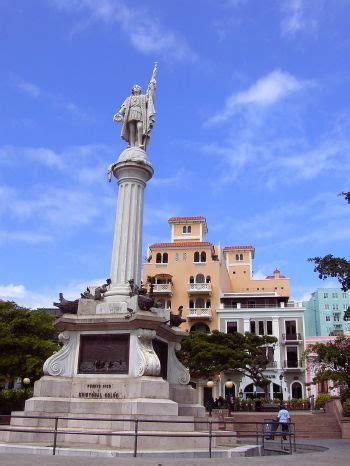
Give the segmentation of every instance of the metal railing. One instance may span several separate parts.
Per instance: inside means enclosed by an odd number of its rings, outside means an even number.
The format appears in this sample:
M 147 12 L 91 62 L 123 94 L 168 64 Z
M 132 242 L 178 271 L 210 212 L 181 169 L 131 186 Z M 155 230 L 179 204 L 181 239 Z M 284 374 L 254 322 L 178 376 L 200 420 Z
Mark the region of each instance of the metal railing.
M 268 361 L 266 364 L 266 368 L 277 368 L 277 361 Z
M 284 360 L 284 368 L 287 369 L 299 369 L 303 368 L 303 360 L 299 359 L 300 360 Z
M 302 339 L 301 337 L 301 333 L 288 334 L 284 333 L 282 335 L 282 340 L 287 341 L 301 341 Z
M 214 438 L 256 438 L 256 445 L 262 445 L 263 452 L 265 449 L 265 441 L 272 437 L 281 437 L 281 448 L 285 437 L 289 446 L 288 454 L 291 454 L 296 451 L 295 428 L 295 423 L 288 423 L 289 428 L 287 432 L 277 432 L 279 422 L 275 422 L 276 428 L 271 434 L 271 429 L 267 429 L 267 424 L 271 424 L 271 422 L 252 422 L 228 420 L 230 418 L 224 418 L 213 421 L 210 416 L 207 421 L 192 420 L 194 421 L 184 421 L 152 419 L 142 419 L 132 418 L 130 419 L 106 418 L 46 416 L 4 415 L 8 420 L 19 418 L 24 419 L 53 420 L 53 428 L 46 427 L 40 428 L 20 427 L 9 425 L 4 426 L 0 424 L 0 431 L 25 433 L 44 434 L 52 434 L 53 441 L 52 450 L 52 455 L 56 455 L 58 435 L 93 435 L 133 437 L 133 457 L 137 457 L 138 451 L 138 440 L 142 437 L 171 438 L 187 437 L 200 438 L 208 438 L 208 456 L 212 459 L 212 444 Z M 134 423 L 134 429 L 132 432 L 109 430 L 90 431 L 82 430 L 71 430 L 67 428 L 59 428 L 59 421 L 120 422 L 129 422 Z M 202 431 L 196 431 L 192 433 L 188 431 L 171 433 L 162 431 L 158 433 L 143 431 L 139 430 L 142 423 L 207 425 L 208 432 Z M 244 429 L 234 430 L 235 425 L 246 425 L 249 429 Z M 226 430 L 218 432 L 213 430 L 213 428 L 222 429 L 222 424 Z M 232 425 L 232 430 L 226 428 Z M 250 425 L 255 426 L 249 430 Z

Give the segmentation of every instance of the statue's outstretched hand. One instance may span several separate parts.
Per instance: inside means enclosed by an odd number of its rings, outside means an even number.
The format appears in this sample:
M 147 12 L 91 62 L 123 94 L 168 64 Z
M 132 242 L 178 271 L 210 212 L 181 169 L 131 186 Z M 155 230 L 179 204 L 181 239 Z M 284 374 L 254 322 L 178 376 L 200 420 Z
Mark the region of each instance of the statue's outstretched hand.
M 113 118 L 113 121 L 118 122 L 122 121 L 123 119 L 122 115 L 120 113 L 116 113 Z

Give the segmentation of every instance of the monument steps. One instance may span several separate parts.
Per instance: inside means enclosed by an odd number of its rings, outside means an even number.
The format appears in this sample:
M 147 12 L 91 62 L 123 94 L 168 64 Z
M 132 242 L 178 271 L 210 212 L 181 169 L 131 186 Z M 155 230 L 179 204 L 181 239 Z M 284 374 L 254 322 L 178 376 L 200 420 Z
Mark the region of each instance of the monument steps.
M 296 438 L 305 438 L 315 439 L 320 438 L 337 439 L 341 439 L 341 431 L 338 423 L 335 417 L 330 413 L 293 412 L 290 412 L 292 421 L 295 425 L 296 434 Z M 274 419 L 276 413 L 256 413 L 234 412 L 232 417 L 224 419 L 230 421 L 234 420 L 238 421 L 255 422 L 262 422 L 266 419 Z M 238 431 L 241 429 L 253 429 L 253 425 L 247 426 L 243 424 L 234 424 L 232 425 L 226 424 L 226 430 L 232 429 Z

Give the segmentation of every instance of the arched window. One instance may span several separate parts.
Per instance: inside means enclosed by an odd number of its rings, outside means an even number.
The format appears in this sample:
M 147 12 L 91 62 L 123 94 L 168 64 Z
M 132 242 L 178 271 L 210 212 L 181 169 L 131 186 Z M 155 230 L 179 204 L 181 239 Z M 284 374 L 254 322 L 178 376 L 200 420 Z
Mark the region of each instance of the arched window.
M 200 257 L 200 261 L 202 262 L 206 262 L 206 252 L 202 251 Z
M 187 233 L 191 233 L 191 226 L 188 226 L 187 229 Z
M 239 261 L 239 254 L 236 254 L 236 261 Z
M 205 302 L 203 298 L 197 298 L 195 302 L 195 307 L 198 308 L 205 308 Z
M 183 233 L 187 233 L 187 227 L 185 226 L 183 226 Z
M 197 274 L 196 277 L 195 283 L 205 283 L 205 278 L 203 274 Z
M 156 258 L 156 263 L 168 263 L 168 253 L 157 253 Z
M 211 283 L 211 278 L 212 277 L 208 276 L 206 278 L 206 283 Z
M 240 254 L 239 259 L 241 261 L 243 261 L 243 254 Z
M 192 276 L 190 276 L 189 283 L 192 283 L 193 285 L 194 281 L 194 277 Z
M 194 262 L 200 262 L 200 256 L 198 251 L 197 250 L 194 254 Z
M 292 398 L 302 398 L 302 387 L 301 383 L 296 381 L 297 382 L 293 382 L 291 388 L 292 394 Z

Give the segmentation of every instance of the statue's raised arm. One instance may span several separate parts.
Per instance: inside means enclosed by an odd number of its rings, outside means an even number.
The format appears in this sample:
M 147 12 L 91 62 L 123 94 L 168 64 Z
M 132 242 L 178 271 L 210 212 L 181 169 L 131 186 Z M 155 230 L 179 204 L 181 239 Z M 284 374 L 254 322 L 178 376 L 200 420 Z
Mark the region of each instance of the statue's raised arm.
M 145 150 L 150 138 L 150 134 L 154 124 L 155 120 L 154 95 L 156 87 L 156 76 L 158 65 L 156 61 L 153 71 L 151 79 L 148 86 L 146 94 L 141 94 L 141 87 L 136 84 L 132 87 L 131 96 L 127 97 L 123 103 L 120 109 L 114 116 L 114 121 L 122 123 L 121 137 L 128 142 L 128 147 L 138 147 L 141 149 Z

